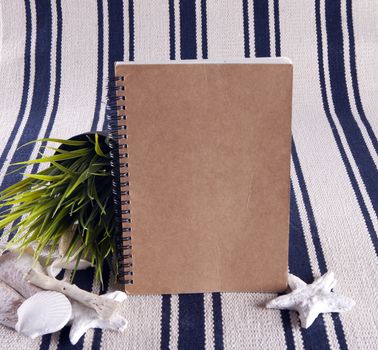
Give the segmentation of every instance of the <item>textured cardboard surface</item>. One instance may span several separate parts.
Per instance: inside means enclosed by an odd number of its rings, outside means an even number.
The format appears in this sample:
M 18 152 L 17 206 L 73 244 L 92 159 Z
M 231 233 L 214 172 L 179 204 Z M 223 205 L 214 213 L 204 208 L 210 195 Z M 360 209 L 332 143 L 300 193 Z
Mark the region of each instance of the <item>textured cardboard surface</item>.
M 125 90 L 119 92 L 127 98 L 118 102 L 126 108 L 127 120 L 119 122 L 127 124 L 127 129 L 119 133 L 127 133 L 132 237 L 133 285 L 126 285 L 126 291 L 133 294 L 178 293 L 228 291 L 280 291 L 286 288 L 288 251 L 289 182 L 291 127 L 292 64 L 269 64 L 124 64 L 116 66 L 116 75 L 124 77 Z

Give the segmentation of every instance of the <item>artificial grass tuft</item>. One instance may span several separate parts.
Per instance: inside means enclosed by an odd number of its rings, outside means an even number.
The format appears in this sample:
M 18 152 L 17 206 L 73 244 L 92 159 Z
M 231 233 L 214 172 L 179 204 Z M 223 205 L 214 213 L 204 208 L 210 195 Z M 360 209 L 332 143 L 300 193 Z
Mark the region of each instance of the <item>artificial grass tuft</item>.
M 103 265 L 106 259 L 115 253 L 116 248 L 114 206 L 112 198 L 112 178 L 110 172 L 110 161 L 108 139 L 102 136 L 96 135 L 86 135 L 81 139 L 66 140 L 47 138 L 34 141 L 61 143 L 58 148 L 49 147 L 55 151 L 54 155 L 11 164 L 18 167 L 15 171 L 19 172 L 30 164 L 50 163 L 48 167 L 36 174 L 26 174 L 24 179 L 0 192 L 0 229 L 4 229 L 7 225 L 14 224 L 9 232 L 13 235 L 6 249 L 16 246 L 23 252 L 31 243 L 35 246 L 35 260 L 39 257 L 42 251 L 49 250 L 48 263 L 62 236 L 75 227 L 69 246 L 64 256 L 68 259 L 75 255 L 77 263 L 83 258 L 89 260 L 95 268 L 95 278 L 103 284 Z

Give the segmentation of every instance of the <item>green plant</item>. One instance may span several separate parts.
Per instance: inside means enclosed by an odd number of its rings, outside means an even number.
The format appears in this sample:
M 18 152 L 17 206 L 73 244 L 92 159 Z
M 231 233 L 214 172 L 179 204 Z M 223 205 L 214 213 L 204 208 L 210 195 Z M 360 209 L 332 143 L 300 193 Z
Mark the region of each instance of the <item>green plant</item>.
M 32 164 L 50 163 L 47 168 L 35 174 L 26 174 L 23 180 L 7 188 L 0 193 L 0 206 L 2 210 L 0 214 L 0 230 L 13 223 L 11 230 L 15 234 L 8 243 L 8 248 L 16 246 L 22 251 L 28 247 L 31 243 L 35 243 L 35 259 L 37 259 L 43 250 L 49 250 L 48 263 L 60 240 L 72 227 L 76 227 L 64 256 L 68 259 L 75 256 L 77 264 L 82 257 L 90 260 L 95 269 L 95 277 L 102 282 L 103 264 L 106 258 L 115 252 L 115 226 L 114 207 L 112 199 L 112 180 L 110 172 L 110 163 L 108 139 L 103 136 L 96 135 L 85 135 L 80 139 L 61 140 L 57 139 L 42 139 L 37 141 L 61 143 L 59 148 L 48 147 L 54 150 L 56 154 L 13 164 L 20 166 L 16 172 Z

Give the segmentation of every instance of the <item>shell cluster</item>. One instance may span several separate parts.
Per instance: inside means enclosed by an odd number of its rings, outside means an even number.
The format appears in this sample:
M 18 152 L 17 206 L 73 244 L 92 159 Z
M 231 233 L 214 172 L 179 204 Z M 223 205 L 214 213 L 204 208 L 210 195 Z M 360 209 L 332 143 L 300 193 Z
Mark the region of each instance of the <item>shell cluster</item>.
M 54 278 L 62 269 L 70 269 L 73 262 L 57 258 L 45 271 L 39 263 L 35 263 L 33 257 L 26 253 L 20 255 L 15 252 L 7 252 L 0 256 L 0 324 L 11 328 L 33 339 L 42 335 L 58 331 L 67 325 L 71 325 L 70 340 L 73 345 L 77 343 L 83 334 L 90 328 L 112 329 L 119 331 L 125 330 L 127 326 L 127 320 L 118 313 L 119 306 L 126 298 L 126 294 L 118 291 L 99 296 L 82 290 L 64 281 L 60 281 Z M 85 261 L 80 261 L 79 268 L 87 268 L 91 264 Z M 27 277 L 31 275 L 32 271 L 34 278 L 30 283 Z M 100 304 L 102 312 L 95 308 Z

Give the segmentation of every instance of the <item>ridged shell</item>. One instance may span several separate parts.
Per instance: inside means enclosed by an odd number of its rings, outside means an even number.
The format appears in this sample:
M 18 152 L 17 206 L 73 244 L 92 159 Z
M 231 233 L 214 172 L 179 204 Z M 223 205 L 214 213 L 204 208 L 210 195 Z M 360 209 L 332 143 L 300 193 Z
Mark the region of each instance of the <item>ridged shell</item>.
M 18 316 L 18 321 L 15 327 L 15 330 L 33 339 L 41 335 L 52 333 L 62 329 L 67 324 L 71 317 L 72 311 L 71 303 L 66 296 L 58 292 L 50 291 L 42 291 L 25 300 L 19 308 L 17 312 Z

